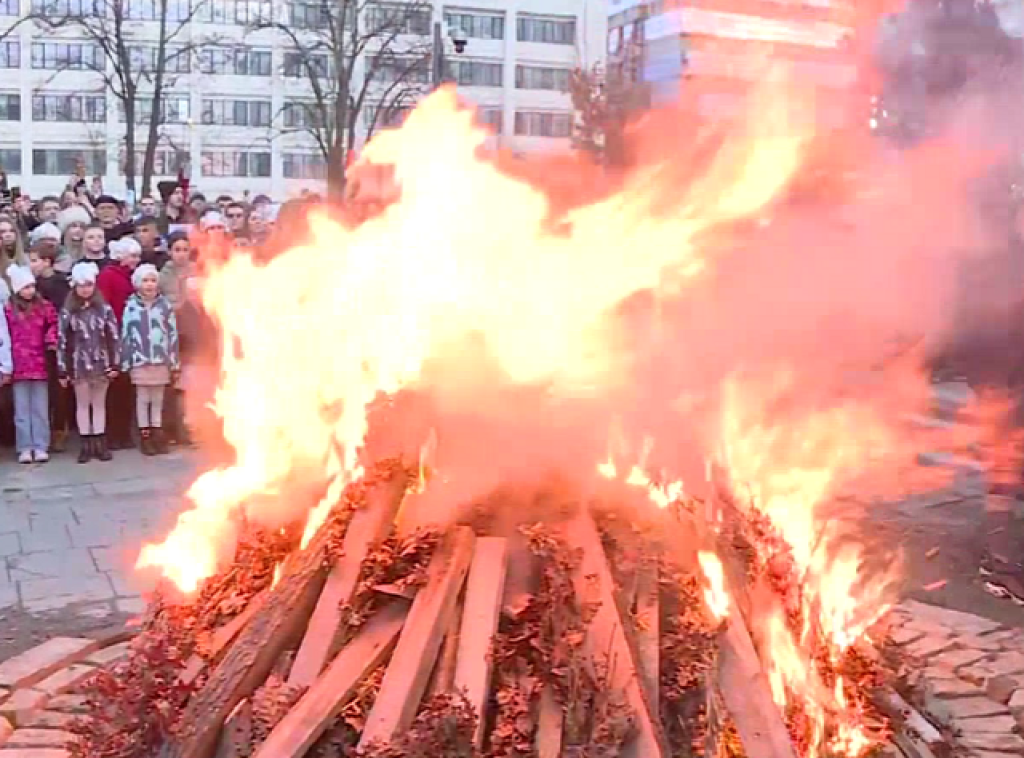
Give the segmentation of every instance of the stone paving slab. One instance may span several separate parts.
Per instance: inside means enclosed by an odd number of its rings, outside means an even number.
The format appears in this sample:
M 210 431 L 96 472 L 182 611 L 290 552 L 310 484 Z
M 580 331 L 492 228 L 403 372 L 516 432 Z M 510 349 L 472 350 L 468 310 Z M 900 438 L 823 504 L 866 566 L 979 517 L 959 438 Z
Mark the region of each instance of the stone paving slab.
M 1019 630 L 1009 629 L 991 620 L 966 613 L 908 600 L 895 607 L 890 615 L 888 640 L 913 673 L 910 681 L 921 713 L 935 724 L 949 729 L 957 746 L 972 758 L 984 758 L 987 751 L 1008 758 L 1024 756 L 1024 649 L 1024 636 Z
M 35 614 L 68 609 L 94 615 L 143 612 L 145 605 L 142 595 L 152 589 L 156 577 L 136 575 L 134 564 L 142 543 L 159 539 L 169 531 L 185 505 L 182 496 L 201 469 L 198 455 L 178 453 L 150 459 L 134 451 L 117 453 L 112 463 L 79 465 L 71 455 L 55 456 L 49 464 L 24 466 L 2 459 L 0 465 L 0 614 L 6 607 Z

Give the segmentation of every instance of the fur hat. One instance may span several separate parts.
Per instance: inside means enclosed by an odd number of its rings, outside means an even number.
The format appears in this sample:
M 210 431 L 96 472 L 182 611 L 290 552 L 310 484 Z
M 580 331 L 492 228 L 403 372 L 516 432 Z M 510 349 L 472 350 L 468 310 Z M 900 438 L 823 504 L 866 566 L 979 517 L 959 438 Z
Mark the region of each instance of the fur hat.
M 62 238 L 61 230 L 54 223 L 46 222 L 35 227 L 29 234 L 29 241 L 30 245 L 34 245 L 43 240 L 48 239 L 59 243 Z
M 159 275 L 155 266 L 151 264 L 140 264 L 135 270 L 132 276 L 132 282 L 134 287 L 139 288 L 145 278 L 151 276 L 158 279 Z
M 11 289 L 15 294 L 20 292 L 23 288 L 36 284 L 35 278 L 28 266 L 20 266 L 16 264 L 11 264 L 7 270 L 7 274 L 11 282 Z
M 120 203 L 118 199 L 108 194 L 102 194 L 94 200 L 93 207 L 98 208 L 102 205 L 112 205 L 120 207 Z
M 70 280 L 71 286 L 76 286 L 84 284 L 95 284 L 99 273 L 99 268 L 95 263 L 82 261 L 74 265 L 71 270 Z
M 109 243 L 109 249 L 111 260 L 120 260 L 130 255 L 134 254 L 141 255 L 141 247 L 137 241 L 129 236 Z
M 88 212 L 81 206 L 74 205 L 60 211 L 57 218 L 57 225 L 61 233 L 65 233 L 69 226 L 75 223 L 87 225 L 91 222 L 91 218 Z

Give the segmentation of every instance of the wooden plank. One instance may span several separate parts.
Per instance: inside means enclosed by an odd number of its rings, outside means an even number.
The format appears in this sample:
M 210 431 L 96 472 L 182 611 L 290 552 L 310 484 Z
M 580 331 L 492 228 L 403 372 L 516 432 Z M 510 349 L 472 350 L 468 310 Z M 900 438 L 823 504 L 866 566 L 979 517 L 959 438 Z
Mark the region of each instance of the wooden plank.
M 463 604 L 459 601 L 446 630 L 438 659 L 428 685 L 427 697 L 444 693 L 451 692 L 453 688 L 457 653 L 461 631 L 461 621 L 463 613 Z
M 317 679 L 327 662 L 341 623 L 343 607 L 351 601 L 355 593 L 364 560 L 372 549 L 385 538 L 392 528 L 407 487 L 407 477 L 397 476 L 367 493 L 367 503 L 351 517 L 343 542 L 343 553 L 331 570 L 297 653 L 288 678 L 289 685 L 309 686 Z
M 735 612 L 729 618 L 725 629 L 719 638 L 718 688 L 739 734 L 746 755 L 762 758 L 797 758 L 793 745 L 780 713 L 771 697 L 769 685 L 751 638 L 741 614 Z
M 251 701 L 247 698 L 239 702 L 227 718 L 220 737 L 216 758 L 246 758 L 252 753 L 252 712 Z
M 668 754 L 660 723 L 648 700 L 640 677 L 637 654 L 626 632 L 616 604 L 614 583 L 596 524 L 588 508 L 582 508 L 567 526 L 566 535 L 569 547 L 580 551 L 582 555 L 581 565 L 574 575 L 576 590 L 582 602 L 596 604 L 596 611 L 587 631 L 587 647 L 593 660 L 608 659 L 608 686 L 611 691 L 623 693 L 634 714 L 636 730 L 634 736 L 625 746 L 622 756 L 640 758 L 665 758 Z
M 220 732 L 225 719 L 243 698 L 250 696 L 264 681 L 282 652 L 300 637 L 325 583 L 327 572 L 325 559 L 328 537 L 327 530 L 320 530 L 306 549 L 293 554 L 286 559 L 280 580 L 273 588 L 212 673 L 206 685 L 192 697 L 182 717 L 182 726 L 174 740 L 161 755 L 171 758 L 210 758 L 216 749 Z
M 546 685 L 542 690 L 540 699 L 537 729 L 535 737 L 535 743 L 537 758 L 561 758 L 563 737 L 564 711 L 560 704 L 556 700 L 550 687 Z
M 484 537 L 477 539 L 472 563 L 468 574 L 453 688 L 464 693 L 478 716 L 475 744 L 478 750 L 482 748 L 486 718 L 486 707 L 490 694 L 491 670 L 491 653 L 494 637 L 498 629 L 506 581 L 508 557 L 508 540 L 504 538 Z
M 363 750 L 375 742 L 389 742 L 411 725 L 436 660 L 443 636 L 456 609 L 456 603 L 472 558 L 475 535 L 470 527 L 458 527 L 448 534 L 438 547 L 427 569 L 427 582 L 417 594 L 372 708 L 367 718 L 358 747 Z
M 329 726 L 356 692 L 361 681 L 385 661 L 398 639 L 409 610 L 408 601 L 397 600 L 378 611 L 339 653 L 326 670 L 273 730 L 252 758 L 301 758 Z
M 636 610 L 637 628 L 636 634 L 640 666 L 647 696 L 653 714 L 660 714 L 660 595 L 658 566 L 645 566 L 638 572 L 637 583 L 637 606 Z
M 244 610 L 239 614 L 216 630 L 211 636 L 207 651 L 207 657 L 213 661 L 217 658 L 259 610 L 269 594 L 269 590 L 263 590 L 252 597 Z M 195 682 L 206 666 L 207 659 L 195 653 L 190 657 L 178 680 L 184 684 L 191 684 Z

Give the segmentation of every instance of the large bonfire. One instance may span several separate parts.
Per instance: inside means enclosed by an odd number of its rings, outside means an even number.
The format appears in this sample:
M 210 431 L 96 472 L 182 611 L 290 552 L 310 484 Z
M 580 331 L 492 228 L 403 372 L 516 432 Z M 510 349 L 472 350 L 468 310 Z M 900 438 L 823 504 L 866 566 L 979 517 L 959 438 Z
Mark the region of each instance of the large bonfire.
M 714 748 L 759 757 L 737 711 L 757 693 L 708 679 L 716 628 L 732 651 L 754 649 L 766 690 L 799 756 L 866 756 L 883 732 L 863 690 L 868 633 L 892 600 L 896 554 L 871 562 L 832 510 L 842 495 L 883 493 L 912 453 L 898 415 L 926 397 L 924 373 L 906 362 L 868 365 L 897 318 L 883 297 L 866 314 L 848 312 L 850 293 L 814 290 L 845 283 L 839 259 L 855 250 L 865 232 L 830 218 L 809 230 L 806 214 L 784 221 L 789 194 L 819 136 L 808 101 L 775 84 L 751 98 L 752 119 L 679 156 L 679 135 L 657 134 L 661 152 L 599 199 L 555 215 L 546 192 L 498 169 L 482 151 L 487 136 L 450 90 L 431 94 L 398 130 L 376 136 L 361 155 L 363 165 L 387 166 L 400 193 L 379 213 L 355 226 L 323 215 L 314 219 L 312 241 L 263 265 L 238 254 L 210 273 L 202 298 L 222 330 L 223 367 L 215 404 L 235 460 L 202 474 L 188 493 L 189 507 L 163 542 L 143 547 L 138 568 L 159 571 L 180 595 L 150 613 L 147 649 L 184 666 L 183 649 L 205 656 L 213 673 L 183 715 L 187 690 L 205 679 L 171 670 L 176 689 L 158 688 L 166 710 L 143 741 L 191 758 L 210 754 L 204 708 L 236 707 L 243 698 L 262 713 L 263 731 L 251 742 L 282 745 L 273 729 L 321 671 L 368 618 L 382 629 L 396 610 L 368 603 L 369 593 L 409 595 L 438 554 L 468 562 L 474 534 L 513 536 L 500 628 L 485 651 L 500 677 L 490 700 L 460 699 L 442 665 L 408 660 L 401 640 L 389 667 L 380 664 L 318 730 L 315 750 L 368 748 L 361 729 L 386 738 L 380 755 L 558 755 L 533 746 L 553 697 L 566 720 L 593 709 L 585 737 L 565 726 L 566 755 L 655 754 L 650 746 L 671 742 L 670 755 Z M 246 608 L 271 594 L 289 610 L 304 570 L 360 555 L 338 627 L 300 626 L 298 638 L 273 646 L 272 677 L 232 684 L 217 629 Z M 627 617 L 640 612 L 643 577 L 653 571 L 662 657 L 652 685 L 618 703 L 608 692 L 633 657 L 579 669 L 573 642 L 603 623 L 611 655 L 620 623 L 586 610 L 579 560 L 601 576 L 607 550 L 614 595 Z M 853 194 L 845 202 L 875 223 L 920 220 L 921 179 L 896 176 L 884 199 Z M 435 696 L 417 708 L 428 682 L 394 718 L 373 698 L 394 688 L 395 667 L 424 664 Z M 906 276 L 913 261 L 890 250 L 886 268 L 865 254 L 857 295 L 891 288 L 882 275 Z M 381 488 L 400 497 L 375 529 L 353 526 Z M 757 287 L 738 293 L 728 288 L 739 265 L 758 272 Z M 807 274 L 780 302 L 765 293 L 786 275 Z M 701 686 L 702 698 L 681 705 L 679 693 Z M 516 577 L 515 564 L 541 566 L 540 574 Z M 903 245 L 905 237 L 886 228 L 877 239 Z M 271 638 L 250 628 L 250 647 Z M 646 625 L 634 619 L 625 625 L 642 637 Z M 255 651 L 245 665 L 262 667 Z

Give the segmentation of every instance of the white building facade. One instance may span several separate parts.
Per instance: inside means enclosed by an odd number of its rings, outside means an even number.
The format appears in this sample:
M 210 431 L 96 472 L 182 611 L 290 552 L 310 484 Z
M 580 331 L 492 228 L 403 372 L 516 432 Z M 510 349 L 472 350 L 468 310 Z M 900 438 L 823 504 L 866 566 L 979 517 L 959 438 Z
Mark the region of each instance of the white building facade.
M 260 193 L 282 199 L 306 189 L 321 190 L 325 165 L 310 135 L 290 128 L 288 104 L 310 99 L 310 83 L 296 72 L 295 54 L 285 34 L 275 29 L 251 30 L 253 7 L 268 5 L 298 26 L 319 12 L 320 0 L 208 0 L 175 43 L 216 40 L 189 54 L 169 59 L 170 77 L 165 96 L 163 139 L 156 158 L 157 179 L 174 177 L 182 160 L 190 160 L 192 187 L 206 195 Z M 604 54 L 607 18 L 603 0 L 431 0 L 420 25 L 427 38 L 436 22 L 462 29 L 468 41 L 464 53 L 456 54 L 446 36 L 448 66 L 462 96 L 478 105 L 482 117 L 495 131 L 494 143 L 517 152 L 567 149 L 573 116 L 568 87 L 570 70 L 599 63 Z M 123 196 L 124 121 L 119 99 L 106 90 L 97 68 L 105 65 L 101 50 L 70 28 L 46 29 L 32 22 L 21 24 L 0 41 L 0 163 L 11 186 L 18 186 L 35 197 L 61 191 L 81 161 L 88 175 L 103 175 L 105 190 Z M 156 46 L 156 22 L 146 13 L 155 0 L 126 0 L 139 8 L 130 21 L 142 55 Z M 27 14 L 43 7 L 54 16 L 54 0 L 0 0 L 0 35 Z M 137 178 L 141 173 L 147 118 L 136 130 Z M 89 0 L 55 0 L 76 15 Z M 370 123 L 371 103 L 360 120 Z

